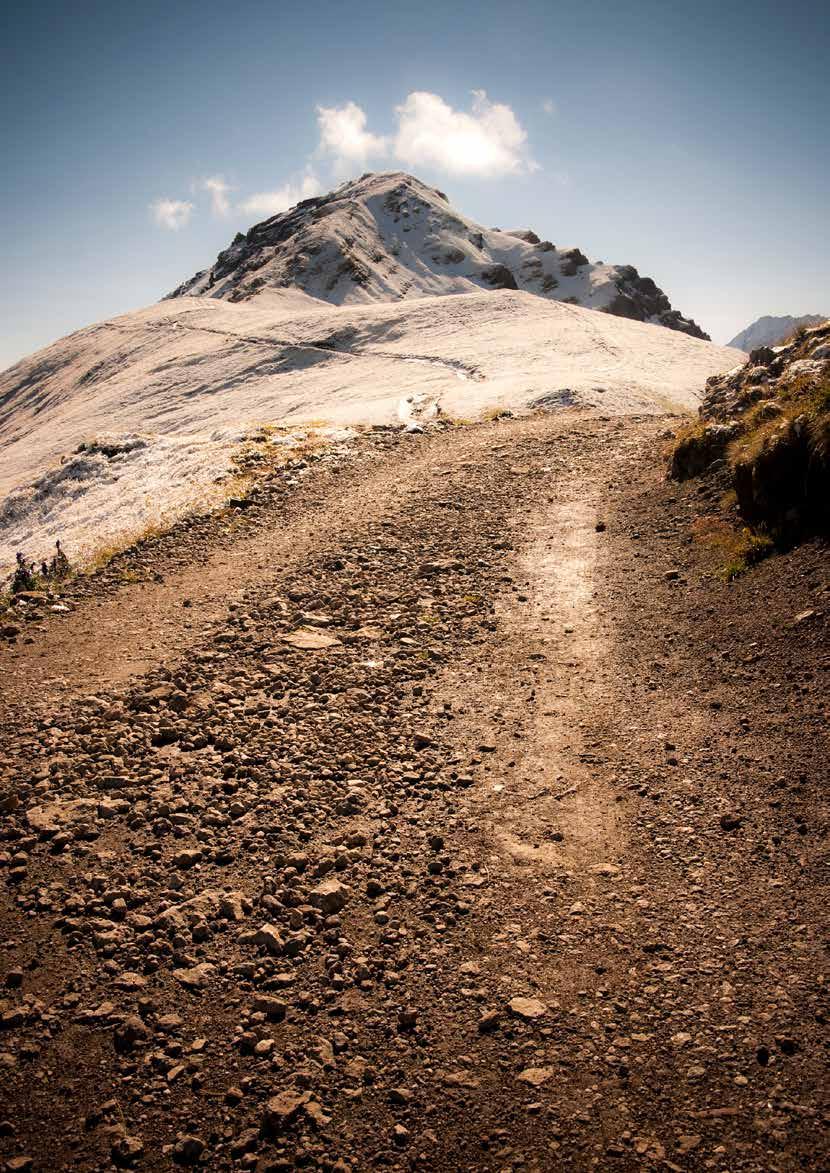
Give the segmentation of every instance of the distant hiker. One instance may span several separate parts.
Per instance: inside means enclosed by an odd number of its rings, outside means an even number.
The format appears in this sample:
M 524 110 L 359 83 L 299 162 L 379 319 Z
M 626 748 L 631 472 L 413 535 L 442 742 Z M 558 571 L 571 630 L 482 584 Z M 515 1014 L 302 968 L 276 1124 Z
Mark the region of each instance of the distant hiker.
M 51 576 L 57 579 L 65 578 L 69 571 L 69 561 L 62 549 L 60 540 L 56 540 L 56 552 L 52 559 L 50 568 Z
M 50 570 L 47 563 L 44 558 L 41 562 L 40 573 L 41 577 L 45 580 L 50 577 Z

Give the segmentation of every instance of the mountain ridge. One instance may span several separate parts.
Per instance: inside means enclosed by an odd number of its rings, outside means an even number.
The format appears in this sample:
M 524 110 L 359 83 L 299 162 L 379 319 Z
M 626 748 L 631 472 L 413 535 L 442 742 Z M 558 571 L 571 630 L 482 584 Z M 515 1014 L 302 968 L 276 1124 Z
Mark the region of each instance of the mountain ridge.
M 761 316 L 736 335 L 727 345 L 742 350 L 748 353 L 760 346 L 774 346 L 782 343 L 800 326 L 812 326 L 819 325 L 827 319 L 828 315 L 809 314 L 798 316 L 787 315 L 779 316 Z
M 513 289 L 647 323 L 660 325 L 708 341 L 710 337 L 694 322 L 673 308 L 667 296 L 650 277 L 642 277 L 634 266 L 591 262 L 578 247 L 559 248 L 529 229 L 504 230 L 480 226 L 451 206 L 445 193 L 404 172 L 370 172 L 325 194 L 307 199 L 237 235 L 210 268 L 200 271 L 172 291 L 167 298 L 198 295 L 243 302 L 271 289 L 298 288 L 314 298 L 336 305 L 449 295 L 480 290 Z

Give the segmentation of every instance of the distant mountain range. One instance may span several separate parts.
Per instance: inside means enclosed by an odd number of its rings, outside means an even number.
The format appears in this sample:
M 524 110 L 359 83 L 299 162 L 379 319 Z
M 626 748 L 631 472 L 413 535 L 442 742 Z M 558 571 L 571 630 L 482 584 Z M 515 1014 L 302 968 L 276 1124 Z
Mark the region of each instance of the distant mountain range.
M 504 230 L 480 226 L 452 207 L 445 194 L 402 172 L 366 174 L 322 196 L 308 199 L 238 235 L 211 268 L 199 272 L 169 296 L 193 295 L 246 301 L 265 291 L 295 287 L 315 298 L 336 305 L 400 300 L 499 289 L 521 290 L 543 297 L 666 327 L 709 340 L 699 326 L 672 307 L 668 297 L 650 277 L 641 277 L 633 266 L 591 262 L 578 247 L 558 247 L 527 229 Z
M 829 315 L 808 314 L 799 317 L 789 316 L 763 316 L 748 326 L 731 340 L 727 345 L 749 353 L 760 346 L 773 346 L 781 343 L 801 325 L 810 326 L 821 324 Z

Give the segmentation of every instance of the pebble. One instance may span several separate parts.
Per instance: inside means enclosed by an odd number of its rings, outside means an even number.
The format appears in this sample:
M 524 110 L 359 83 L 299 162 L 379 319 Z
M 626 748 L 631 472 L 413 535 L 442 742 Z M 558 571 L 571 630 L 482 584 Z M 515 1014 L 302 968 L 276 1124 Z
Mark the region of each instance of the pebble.
M 515 996 L 508 1003 L 508 1007 L 513 1015 L 528 1021 L 536 1020 L 544 1016 L 547 1012 L 547 1008 L 542 1002 L 537 999 L 520 996 Z

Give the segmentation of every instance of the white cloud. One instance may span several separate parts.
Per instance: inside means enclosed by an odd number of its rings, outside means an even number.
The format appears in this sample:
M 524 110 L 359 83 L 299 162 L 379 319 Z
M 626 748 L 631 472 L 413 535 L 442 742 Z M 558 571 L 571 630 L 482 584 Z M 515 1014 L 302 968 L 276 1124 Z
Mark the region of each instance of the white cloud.
M 484 90 L 474 90 L 470 112 L 454 110 L 440 95 L 424 91 L 410 92 L 403 104 L 395 108 L 398 132 L 391 138 L 369 132 L 366 112 L 352 100 L 339 107 L 316 107 L 320 137 L 318 148 L 302 175 L 272 190 L 256 192 L 236 203 L 229 198 L 233 189 L 220 173 L 193 183 L 193 192 L 208 192 L 213 215 L 223 218 L 237 212 L 262 220 L 287 210 L 300 201 L 322 193 L 324 187 L 312 168 L 314 159 L 328 158 L 335 177 L 341 179 L 365 169 L 369 159 L 395 159 L 410 167 L 428 166 L 451 174 L 490 177 L 534 171 L 538 167 L 527 151 L 527 134 L 509 105 L 491 102 Z M 188 225 L 195 206 L 189 201 L 158 199 L 150 207 L 156 223 L 173 231 Z M 545 99 L 541 106 L 546 113 L 556 112 L 552 99 Z
M 542 111 L 547 115 L 552 116 L 556 114 L 557 110 L 556 103 L 549 97 L 543 100 L 541 104 Z
M 211 210 L 216 217 L 225 217 L 231 212 L 231 204 L 228 193 L 232 190 L 221 175 L 204 178 L 201 184 L 202 188 L 210 193 L 211 199 Z
M 410 93 L 403 104 L 396 108 L 398 130 L 394 144 L 395 157 L 410 166 L 432 166 L 452 174 L 492 176 L 536 170 L 537 166 L 526 152 L 527 134 L 508 105 L 490 102 L 484 90 L 474 90 L 471 113 L 455 110 L 438 95 L 420 91 Z
M 150 204 L 151 214 L 158 225 L 167 229 L 176 231 L 188 224 L 193 210 L 193 203 L 185 201 L 160 198 Z
M 266 218 L 287 210 L 301 200 L 320 194 L 322 187 L 316 176 L 309 169 L 298 182 L 289 182 L 272 191 L 255 193 L 238 205 L 242 212 L 262 218 Z
M 339 174 L 348 173 L 358 168 L 363 168 L 370 157 L 384 155 L 387 149 L 387 142 L 385 138 L 373 134 L 366 129 L 367 117 L 365 111 L 351 100 L 342 107 L 317 107 L 317 115 L 320 132 L 319 153 L 333 156 L 335 171 Z

